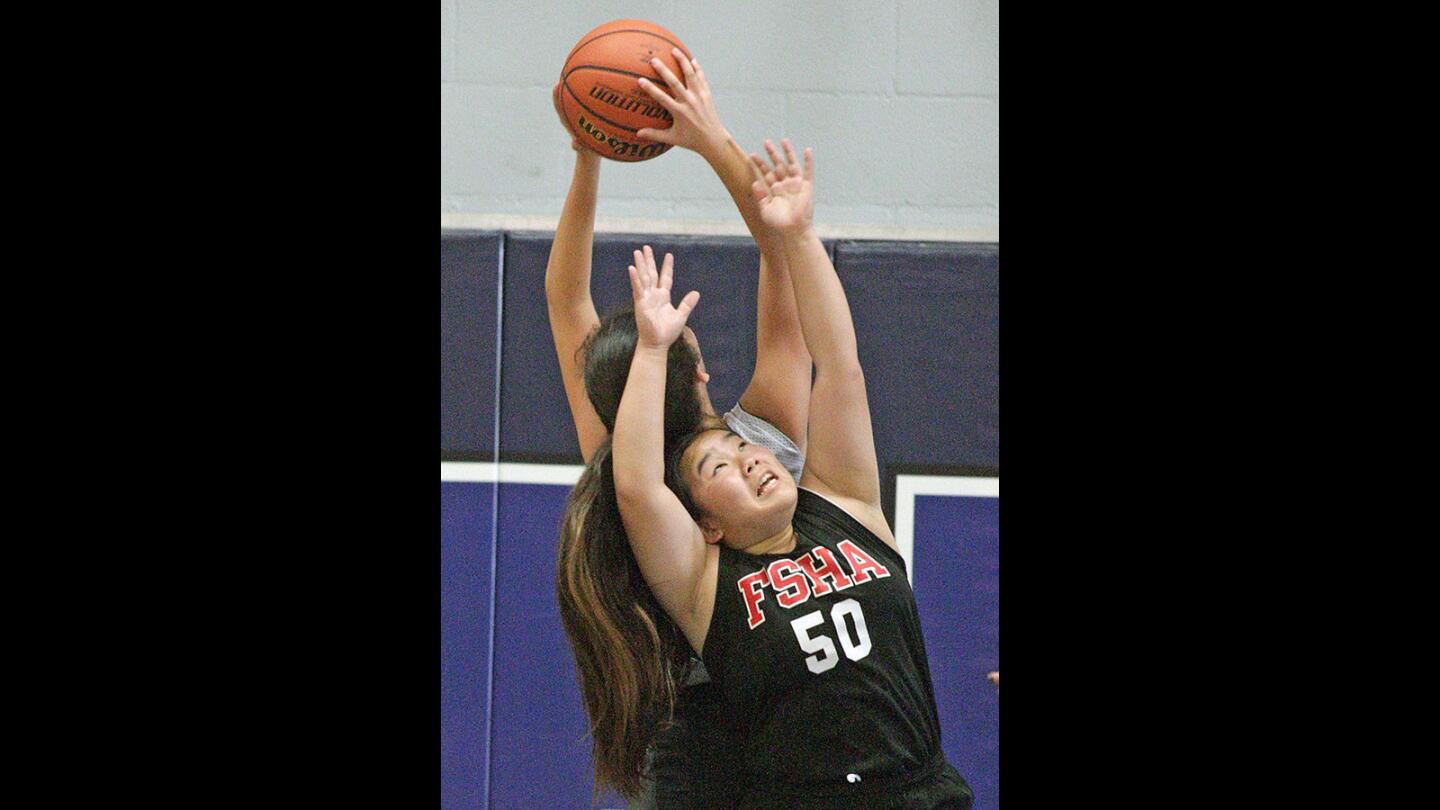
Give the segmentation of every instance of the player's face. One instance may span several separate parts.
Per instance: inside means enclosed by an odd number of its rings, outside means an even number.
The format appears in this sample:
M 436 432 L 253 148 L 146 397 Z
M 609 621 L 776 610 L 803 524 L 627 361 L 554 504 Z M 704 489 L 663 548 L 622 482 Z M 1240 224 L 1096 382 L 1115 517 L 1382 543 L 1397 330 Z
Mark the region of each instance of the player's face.
M 746 442 L 737 435 L 728 431 L 714 430 L 703 434 L 688 447 L 681 461 L 683 474 L 694 500 L 707 517 L 701 521 L 702 527 L 719 529 L 721 542 L 740 551 L 783 530 L 793 518 L 797 497 L 796 485 L 791 475 L 767 448 Z

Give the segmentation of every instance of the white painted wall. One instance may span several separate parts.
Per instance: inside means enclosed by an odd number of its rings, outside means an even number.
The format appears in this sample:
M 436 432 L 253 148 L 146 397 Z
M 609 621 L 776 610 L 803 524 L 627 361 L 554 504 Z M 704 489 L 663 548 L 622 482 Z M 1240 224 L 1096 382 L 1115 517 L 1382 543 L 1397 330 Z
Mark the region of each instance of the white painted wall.
M 550 93 L 569 50 L 582 35 L 602 22 L 625 17 L 648 19 L 672 30 L 704 65 L 721 117 L 743 147 L 760 152 L 762 139 L 787 137 L 816 151 L 817 225 L 823 235 L 999 241 L 998 88 L 998 0 L 856 0 L 780 3 L 757 0 L 664 0 L 642 3 L 590 0 L 500 1 L 442 0 L 442 227 L 554 228 L 574 164 L 568 137 L 552 109 Z M 602 161 L 598 229 L 743 234 L 743 225 L 721 183 L 699 156 L 675 148 L 659 158 L 636 164 Z

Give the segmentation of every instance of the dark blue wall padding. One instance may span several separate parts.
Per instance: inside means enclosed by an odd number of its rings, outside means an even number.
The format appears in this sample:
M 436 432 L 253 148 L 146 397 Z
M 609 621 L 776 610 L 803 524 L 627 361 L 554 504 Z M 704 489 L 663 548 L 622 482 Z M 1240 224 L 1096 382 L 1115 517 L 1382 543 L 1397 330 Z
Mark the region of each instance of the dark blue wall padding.
M 441 482 L 442 553 L 441 568 L 442 627 L 441 672 L 441 727 L 442 807 L 486 807 L 489 738 L 486 733 L 489 710 L 489 655 L 491 616 L 491 554 L 493 546 L 494 484 Z
M 880 470 L 897 465 L 940 465 L 999 467 L 999 448 L 998 245 L 961 243 L 840 242 L 835 245 L 835 265 L 851 306 L 861 363 L 865 372 Z
M 947 760 L 966 778 L 977 796 L 973 810 L 995 810 L 999 807 L 998 780 L 999 688 L 986 680 L 987 673 L 998 670 L 999 498 L 919 495 L 915 498 L 914 575 L 913 586 L 925 641 Z
M 713 405 L 723 412 L 735 404 L 754 371 L 759 251 L 749 237 L 694 237 L 667 235 L 600 234 L 594 238 L 591 293 L 600 316 L 632 301 L 627 271 L 634 249 L 651 244 L 659 264 L 667 251 L 674 254 L 675 301 L 694 288 L 702 298 L 688 322 L 698 338 L 711 379 L 709 390 Z M 501 371 L 502 458 L 580 463 L 579 449 L 560 379 L 560 372 L 550 331 L 544 294 L 544 274 L 552 239 L 551 233 L 510 233 L 506 240 L 503 348 Z
M 593 784 L 588 729 L 571 652 L 559 618 L 555 584 L 559 524 L 570 486 L 502 483 L 498 511 L 495 622 L 494 708 L 491 720 L 492 778 L 489 808 L 588 807 Z M 618 801 L 600 807 L 622 807 Z
M 502 235 L 497 232 L 441 232 L 441 456 L 448 459 L 493 460 L 495 395 L 497 382 L 495 349 L 498 313 L 498 287 Z

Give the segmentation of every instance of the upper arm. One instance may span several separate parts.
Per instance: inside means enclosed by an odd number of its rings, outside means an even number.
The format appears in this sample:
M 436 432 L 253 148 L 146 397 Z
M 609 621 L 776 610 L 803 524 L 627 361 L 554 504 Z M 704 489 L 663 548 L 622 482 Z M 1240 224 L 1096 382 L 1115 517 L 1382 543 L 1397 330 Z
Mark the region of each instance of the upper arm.
M 893 534 L 884 519 L 881 500 L 878 466 L 863 372 L 857 362 L 817 368 L 811 402 L 810 439 L 801 485 L 853 506 L 857 519 L 892 546 L 897 546 Z
M 630 546 L 645 581 L 669 616 L 685 634 L 697 652 L 702 649 L 712 610 L 718 557 L 717 550 L 706 544 L 699 528 L 675 495 L 665 486 L 648 486 L 627 490 L 617 481 L 617 499 Z
M 583 364 L 579 351 L 585 340 L 599 324 L 598 316 L 590 300 L 564 306 L 552 299 L 548 299 L 549 318 L 563 384 L 583 458 L 587 463 L 601 443 L 608 437 L 608 433 L 590 401 L 584 385 Z
M 757 337 L 755 369 L 751 379 L 739 401 L 745 410 L 770 422 L 792 439 L 802 452 L 806 450 L 811 390 L 811 356 L 805 344 L 786 263 L 782 253 L 776 259 L 762 252 L 757 293 Z

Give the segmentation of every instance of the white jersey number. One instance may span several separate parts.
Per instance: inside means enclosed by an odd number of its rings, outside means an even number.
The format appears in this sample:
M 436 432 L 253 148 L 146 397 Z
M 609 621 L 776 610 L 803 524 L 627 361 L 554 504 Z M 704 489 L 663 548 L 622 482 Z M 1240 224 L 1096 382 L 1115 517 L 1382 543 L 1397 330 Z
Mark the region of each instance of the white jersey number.
M 831 622 L 836 626 L 836 634 L 846 657 L 853 661 L 859 661 L 870 653 L 872 645 L 860 604 L 854 599 L 847 599 L 835 604 L 830 611 Z M 806 658 L 807 667 L 812 673 L 819 674 L 827 671 L 837 665 L 839 656 L 831 639 L 826 635 L 811 636 L 809 631 L 824 623 L 823 611 L 817 610 L 792 621 L 791 625 L 801 649 L 808 653 L 816 653 Z M 847 614 L 852 618 L 858 639 L 853 638 L 845 621 Z

